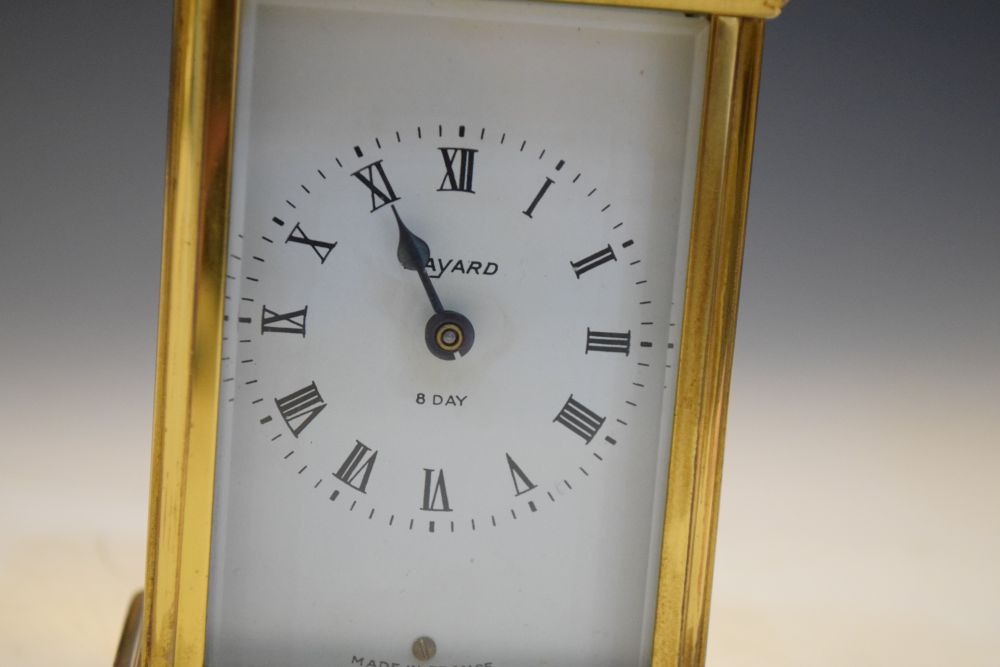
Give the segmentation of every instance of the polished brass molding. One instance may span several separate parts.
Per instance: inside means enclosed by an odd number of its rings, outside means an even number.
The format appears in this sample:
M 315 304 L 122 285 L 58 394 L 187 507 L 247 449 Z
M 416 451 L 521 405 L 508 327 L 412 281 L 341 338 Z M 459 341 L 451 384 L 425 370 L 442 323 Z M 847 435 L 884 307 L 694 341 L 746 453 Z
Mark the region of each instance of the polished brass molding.
M 777 17 L 789 0 L 545 0 L 551 2 L 558 2 L 666 10 L 696 14 L 768 19 Z
M 654 667 L 699 667 L 704 664 L 728 395 L 733 353 L 763 35 L 763 20 L 713 16 L 695 193 L 675 408 L 654 643 Z
M 239 0 L 178 0 L 175 5 L 169 130 L 160 297 L 146 579 L 139 663 L 144 667 L 202 667 L 204 655 L 218 397 L 231 160 L 231 147 Z

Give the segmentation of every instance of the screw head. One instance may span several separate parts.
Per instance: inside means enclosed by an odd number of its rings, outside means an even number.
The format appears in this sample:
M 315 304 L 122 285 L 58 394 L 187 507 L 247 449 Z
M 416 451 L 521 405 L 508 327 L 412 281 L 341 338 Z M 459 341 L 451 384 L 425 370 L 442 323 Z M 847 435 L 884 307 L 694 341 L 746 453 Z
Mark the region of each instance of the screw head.
M 426 661 L 432 659 L 436 654 L 436 643 L 429 637 L 423 636 L 418 638 L 413 642 L 412 649 L 413 654 L 416 659 L 422 661 Z

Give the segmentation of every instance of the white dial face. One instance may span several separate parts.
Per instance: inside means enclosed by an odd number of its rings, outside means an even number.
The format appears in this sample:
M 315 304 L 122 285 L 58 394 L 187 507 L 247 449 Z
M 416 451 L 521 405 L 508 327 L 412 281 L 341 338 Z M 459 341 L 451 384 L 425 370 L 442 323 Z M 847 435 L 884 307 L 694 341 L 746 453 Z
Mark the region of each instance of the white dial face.
M 243 19 L 208 628 L 208 665 L 640 665 L 649 661 L 687 236 L 706 24 L 703 20 L 656 13 L 501 2 L 246 3 Z

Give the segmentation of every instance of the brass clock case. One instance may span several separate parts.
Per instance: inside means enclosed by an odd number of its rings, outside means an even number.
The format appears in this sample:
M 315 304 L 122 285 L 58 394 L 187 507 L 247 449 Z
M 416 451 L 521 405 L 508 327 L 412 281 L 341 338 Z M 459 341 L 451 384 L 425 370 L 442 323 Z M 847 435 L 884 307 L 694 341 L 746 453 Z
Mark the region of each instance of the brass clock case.
M 218 404 L 237 47 L 240 8 L 238 0 L 178 0 L 175 10 L 169 152 L 167 171 L 147 567 L 138 663 L 147 667 L 204 665 Z M 584 2 L 712 14 L 688 269 L 654 637 L 653 662 L 656 667 L 702 665 L 704 658 L 729 381 L 732 359 L 764 19 L 778 15 L 784 3 L 779 0 L 667 0 Z

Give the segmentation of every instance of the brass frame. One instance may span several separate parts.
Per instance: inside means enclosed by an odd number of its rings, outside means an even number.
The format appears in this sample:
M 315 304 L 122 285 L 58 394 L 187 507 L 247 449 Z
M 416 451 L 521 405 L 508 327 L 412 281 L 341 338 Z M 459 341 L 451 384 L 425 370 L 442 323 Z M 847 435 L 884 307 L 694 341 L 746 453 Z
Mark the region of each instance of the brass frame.
M 240 0 L 176 0 L 171 85 L 169 154 L 167 166 L 147 564 L 139 654 L 142 667 L 201 667 L 204 662 L 227 233 Z M 696 182 L 658 597 L 653 645 L 653 667 L 692 667 L 704 664 L 727 399 L 733 349 L 764 19 L 778 14 L 786 0 L 575 0 L 586 3 L 656 8 L 713 14 Z

